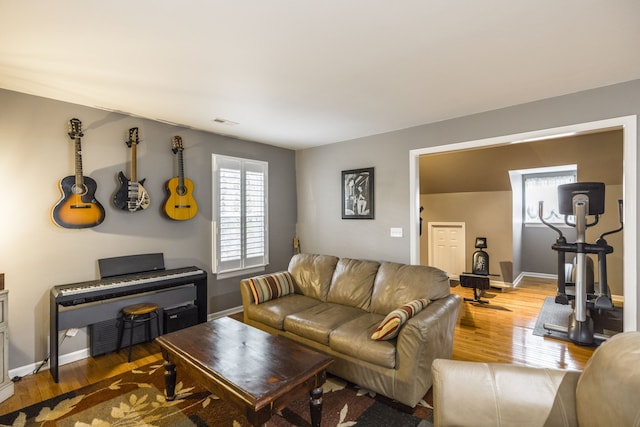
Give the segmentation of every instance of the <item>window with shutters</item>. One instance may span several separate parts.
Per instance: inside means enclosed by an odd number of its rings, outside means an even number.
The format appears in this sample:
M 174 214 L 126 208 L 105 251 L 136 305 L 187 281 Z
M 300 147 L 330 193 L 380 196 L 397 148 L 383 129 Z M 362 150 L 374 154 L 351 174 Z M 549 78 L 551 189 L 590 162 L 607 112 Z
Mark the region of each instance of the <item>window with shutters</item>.
M 213 251 L 213 271 L 219 278 L 260 271 L 268 264 L 268 231 L 267 210 L 268 162 L 218 155 L 214 154 L 212 159 L 213 171 Z

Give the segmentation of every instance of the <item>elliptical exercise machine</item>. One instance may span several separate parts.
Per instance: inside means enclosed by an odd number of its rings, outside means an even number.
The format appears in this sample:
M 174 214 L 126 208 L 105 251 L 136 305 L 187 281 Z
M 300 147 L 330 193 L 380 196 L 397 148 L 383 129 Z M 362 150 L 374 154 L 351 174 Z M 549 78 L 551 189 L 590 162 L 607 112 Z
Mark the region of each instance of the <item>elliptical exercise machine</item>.
M 605 187 L 604 183 L 590 182 L 579 182 L 558 186 L 559 213 L 564 216 L 566 224 L 576 229 L 576 242 L 569 244 L 560 230 L 543 219 L 543 202 L 539 202 L 539 217 L 541 222 L 558 233 L 558 237 L 552 247 L 558 254 L 558 291 L 555 299 L 556 303 L 566 305 L 572 300 L 573 310 L 569 317 L 567 327 L 545 323 L 544 328 L 551 331 L 565 333 L 570 341 L 580 345 L 593 345 L 597 340 L 602 341 L 610 337 L 599 333 L 594 333 L 593 313 L 614 309 L 607 281 L 606 255 L 614 252 L 603 237 L 623 230 L 623 200 L 618 201 L 620 228 L 602 233 L 593 245 L 586 242 L 586 229 L 596 225 L 604 211 Z M 587 254 L 597 254 L 599 274 L 597 292 L 592 280 L 588 282 L 587 271 Z M 575 283 L 567 281 L 565 266 L 565 256 L 568 252 L 576 254 L 575 269 Z M 572 214 L 575 218 L 575 223 L 571 223 L 567 218 Z M 594 216 L 593 222 L 588 222 L 587 216 Z M 573 293 L 566 288 L 574 286 Z

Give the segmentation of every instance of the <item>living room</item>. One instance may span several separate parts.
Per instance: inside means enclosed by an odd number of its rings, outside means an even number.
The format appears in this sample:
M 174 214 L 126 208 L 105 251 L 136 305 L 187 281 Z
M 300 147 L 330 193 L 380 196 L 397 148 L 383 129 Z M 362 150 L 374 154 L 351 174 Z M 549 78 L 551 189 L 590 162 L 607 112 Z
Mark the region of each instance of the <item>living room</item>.
M 123 102 L 110 101 L 108 86 L 99 93 L 105 101 L 89 105 L 57 99 L 47 94 L 8 83 L 15 70 L 0 79 L 0 124 L 3 152 L 0 169 L 5 187 L 5 207 L 0 224 L 3 241 L 0 258 L 9 296 L 9 366 L 12 376 L 30 374 L 48 355 L 49 315 L 49 293 L 53 286 L 98 278 L 96 260 L 107 257 L 162 251 L 168 269 L 196 264 L 209 272 L 208 312 L 212 315 L 235 310 L 240 306 L 239 277 L 219 279 L 211 273 L 212 185 L 211 155 L 220 154 L 269 161 L 269 272 L 285 269 L 293 252 L 293 238 L 298 237 L 304 252 L 348 257 L 413 263 L 419 260 L 418 238 L 418 206 L 415 161 L 423 152 L 470 146 L 473 141 L 496 144 L 546 134 L 554 136 L 576 126 L 578 132 L 587 132 L 589 127 L 615 127 L 624 133 L 624 272 L 625 330 L 640 330 L 637 258 L 637 117 L 640 113 L 640 72 L 637 61 L 624 72 L 599 80 L 597 85 L 574 86 L 561 72 L 556 85 L 531 77 L 529 85 L 541 94 L 513 104 L 499 97 L 492 108 L 459 115 L 446 114 L 429 122 L 412 122 L 405 126 L 302 149 L 291 148 L 223 134 L 232 128 L 221 128 L 219 133 L 158 121 L 164 114 L 142 117 L 121 112 L 128 110 Z M 60 199 L 59 180 L 73 173 L 73 149 L 66 123 L 75 116 L 83 121 L 83 164 L 85 172 L 99 183 L 96 196 L 106 208 L 105 222 L 89 230 L 69 230 L 54 226 L 49 217 L 52 206 Z M 160 214 L 166 180 L 174 176 L 175 155 L 171 152 L 171 137 L 180 135 L 184 143 L 185 174 L 195 182 L 194 194 L 201 211 L 192 221 L 175 222 Z M 152 208 L 132 214 L 110 207 L 118 171 L 128 171 L 127 131 L 134 126 L 140 129 L 141 142 L 138 148 L 138 176 L 146 179 Z M 369 167 L 375 168 L 375 220 L 343 220 L 340 215 L 341 201 L 340 177 L 341 171 Z M 65 362 L 87 357 L 88 335 L 83 329 L 60 345 Z M 486 96 L 515 89 L 494 84 L 485 88 Z M 390 237 L 390 228 L 402 229 L 402 237 Z M 634 43 L 638 39 L 635 27 L 627 36 Z M 466 93 L 452 93 L 451 98 L 465 99 Z M 76 92 L 90 91 L 80 83 Z M 590 62 L 581 64 L 581 68 L 595 66 Z M 551 95 L 543 86 L 554 86 Z M 460 67 L 473 66 L 464 60 Z M 85 52 L 79 52 L 79 64 Z M 51 75 L 59 70 L 52 66 Z

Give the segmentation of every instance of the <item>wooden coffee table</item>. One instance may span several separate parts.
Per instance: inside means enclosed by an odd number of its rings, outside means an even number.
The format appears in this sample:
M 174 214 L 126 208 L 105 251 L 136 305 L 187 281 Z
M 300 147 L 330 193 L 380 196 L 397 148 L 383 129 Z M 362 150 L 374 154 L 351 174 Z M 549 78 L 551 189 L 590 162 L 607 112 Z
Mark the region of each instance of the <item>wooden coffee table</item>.
M 282 337 L 275 336 L 228 317 L 224 317 L 161 336 L 156 339 L 162 349 L 165 365 L 166 396 L 169 401 L 175 399 L 176 370 L 183 371 L 219 397 L 241 408 L 252 425 L 261 425 L 267 422 L 272 415 L 294 400 L 309 393 L 312 426 L 320 426 L 322 402 L 322 386 L 326 379 L 326 369 L 333 359 Z

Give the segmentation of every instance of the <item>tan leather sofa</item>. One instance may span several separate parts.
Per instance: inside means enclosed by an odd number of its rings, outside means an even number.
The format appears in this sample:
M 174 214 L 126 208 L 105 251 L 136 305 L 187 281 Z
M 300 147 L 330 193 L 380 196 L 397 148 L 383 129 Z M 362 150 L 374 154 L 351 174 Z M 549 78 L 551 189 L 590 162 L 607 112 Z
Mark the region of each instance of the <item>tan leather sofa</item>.
M 596 426 L 607 427 L 640 426 L 640 332 L 626 332 L 614 336 L 596 349 L 583 372 L 527 367 L 504 364 L 438 360 L 433 363 L 434 426 L 514 427 L 539 426 Z
M 241 291 L 244 311 L 244 322 L 271 333 L 284 336 L 334 357 L 334 362 L 329 368 L 329 372 L 349 381 L 413 407 L 421 400 L 432 385 L 431 364 L 437 358 L 451 358 L 454 330 L 460 306 L 460 297 L 451 293 L 447 273 L 432 267 L 407 265 L 395 263 L 348 259 L 325 255 L 298 254 L 291 259 L 288 270 L 295 283 L 293 287 L 295 292 L 256 304 L 251 287 L 251 279 L 241 280 Z M 409 302 L 426 297 L 431 302 L 400 327 L 398 337 L 388 340 L 374 340 L 370 337 L 389 313 Z

